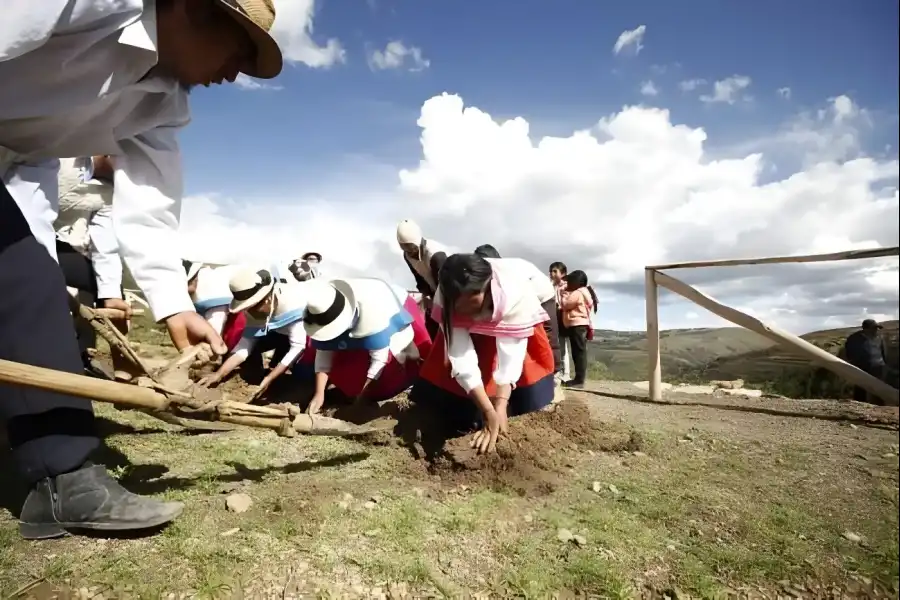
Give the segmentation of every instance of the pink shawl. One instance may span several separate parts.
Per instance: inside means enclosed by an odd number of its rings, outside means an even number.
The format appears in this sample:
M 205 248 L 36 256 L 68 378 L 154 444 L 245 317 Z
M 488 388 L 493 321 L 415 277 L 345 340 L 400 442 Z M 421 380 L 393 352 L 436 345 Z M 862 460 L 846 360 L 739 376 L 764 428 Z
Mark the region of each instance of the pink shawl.
M 453 327 L 465 328 L 469 333 L 498 337 L 526 338 L 532 336 L 534 326 L 550 319 L 543 309 L 530 282 L 501 267 L 497 262 L 492 262 L 491 292 L 493 304 L 493 312 L 489 320 L 476 320 L 469 317 L 454 315 L 452 323 Z M 440 289 L 435 295 L 431 316 L 437 323 L 442 323 L 442 309 L 443 299 Z

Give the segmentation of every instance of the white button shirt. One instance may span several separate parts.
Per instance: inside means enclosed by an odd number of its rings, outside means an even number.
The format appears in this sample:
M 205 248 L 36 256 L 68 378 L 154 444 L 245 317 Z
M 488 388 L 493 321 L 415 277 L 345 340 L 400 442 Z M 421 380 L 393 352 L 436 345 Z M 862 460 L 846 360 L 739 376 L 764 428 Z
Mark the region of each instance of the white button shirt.
M 188 93 L 177 81 L 147 74 L 157 63 L 155 2 L 147 0 L 6 0 L 0 24 L 0 175 L 31 227 L 33 233 L 55 258 L 53 222 L 57 213 L 59 157 L 107 154 L 116 157 L 112 220 L 122 255 L 149 303 L 158 321 L 178 312 L 194 310 L 187 291 L 176 235 L 183 191 L 181 158 L 176 136 L 178 131 L 189 122 Z

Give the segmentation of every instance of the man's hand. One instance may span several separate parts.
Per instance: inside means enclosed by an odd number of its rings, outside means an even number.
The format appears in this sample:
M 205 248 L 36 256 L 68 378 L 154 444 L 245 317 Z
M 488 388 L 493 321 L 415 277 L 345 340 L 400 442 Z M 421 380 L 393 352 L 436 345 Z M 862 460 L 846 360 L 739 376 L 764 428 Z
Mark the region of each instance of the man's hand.
M 217 355 L 224 355 L 227 349 L 221 338 L 204 318 L 195 312 L 180 312 L 167 318 L 166 325 L 171 339 L 176 348 L 181 351 L 190 346 L 206 342 Z
M 251 396 L 248 402 L 252 404 L 256 401 L 261 398 L 271 384 L 271 380 L 269 377 L 265 377 L 260 384 Z
M 205 387 L 209 388 L 217 386 L 221 382 L 221 377 L 217 372 L 212 374 L 205 376 L 197 382 L 197 386 L 201 387 Z
M 126 320 L 131 318 L 132 314 L 132 307 L 128 303 L 121 299 L 116 298 L 102 299 L 103 307 L 109 309 L 116 309 L 124 312 L 124 317 Z

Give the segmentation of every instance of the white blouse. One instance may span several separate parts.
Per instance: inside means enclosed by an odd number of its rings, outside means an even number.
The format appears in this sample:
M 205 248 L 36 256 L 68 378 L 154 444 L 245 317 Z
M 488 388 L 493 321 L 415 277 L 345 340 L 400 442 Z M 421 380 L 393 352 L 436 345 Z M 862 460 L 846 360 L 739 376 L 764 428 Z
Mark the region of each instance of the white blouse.
M 452 333 L 452 340 L 449 350 L 449 360 L 451 367 L 451 374 L 465 392 L 469 393 L 483 384 L 476 351 L 468 330 L 463 328 L 455 327 Z M 494 382 L 498 385 L 514 385 L 522 375 L 527 349 L 528 338 L 496 337 L 498 358 L 497 365 L 493 373 Z

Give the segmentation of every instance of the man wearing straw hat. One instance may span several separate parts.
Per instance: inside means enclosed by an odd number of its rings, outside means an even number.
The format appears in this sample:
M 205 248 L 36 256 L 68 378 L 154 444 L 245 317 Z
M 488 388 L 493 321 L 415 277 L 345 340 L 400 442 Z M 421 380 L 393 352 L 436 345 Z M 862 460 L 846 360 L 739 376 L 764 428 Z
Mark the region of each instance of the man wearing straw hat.
M 272 0 L 13 0 L 5 2 L 0 30 L 0 254 L 0 359 L 75 373 L 81 372 L 81 361 L 65 297 L 65 285 L 56 258 L 53 227 L 60 157 L 110 155 L 115 158 L 113 222 L 121 253 L 158 321 L 164 322 L 179 350 L 206 340 L 219 353 L 224 352 L 222 340 L 192 306 L 175 242 L 183 184 L 177 132 L 189 122 L 188 91 L 192 86 L 233 82 L 240 73 L 260 78 L 274 78 L 282 69 L 281 51 L 268 33 L 275 18 Z M 0 421 L 6 422 L 13 457 L 23 477 L 32 487 L 20 515 L 22 536 L 33 539 L 59 537 L 70 529 L 131 530 L 158 526 L 178 516 L 183 506 L 136 496 L 123 489 L 102 467 L 89 464 L 88 455 L 99 445 L 90 402 L 70 395 L 16 386 L 0 388 Z

